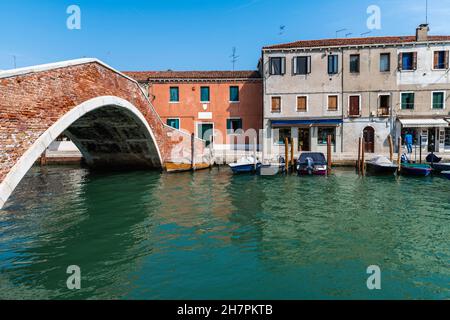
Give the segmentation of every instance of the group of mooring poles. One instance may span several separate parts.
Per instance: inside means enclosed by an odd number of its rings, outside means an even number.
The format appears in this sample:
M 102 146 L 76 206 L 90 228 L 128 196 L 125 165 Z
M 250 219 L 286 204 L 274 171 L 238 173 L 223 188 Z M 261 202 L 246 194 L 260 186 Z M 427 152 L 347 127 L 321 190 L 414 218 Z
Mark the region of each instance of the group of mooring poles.
M 296 171 L 295 164 L 296 166 L 296 161 L 294 153 L 294 138 L 291 138 L 285 137 L 284 141 L 285 149 L 285 172 L 288 173 L 292 173 Z M 332 136 L 328 134 L 327 139 L 327 172 L 329 176 L 331 174 L 332 166 Z

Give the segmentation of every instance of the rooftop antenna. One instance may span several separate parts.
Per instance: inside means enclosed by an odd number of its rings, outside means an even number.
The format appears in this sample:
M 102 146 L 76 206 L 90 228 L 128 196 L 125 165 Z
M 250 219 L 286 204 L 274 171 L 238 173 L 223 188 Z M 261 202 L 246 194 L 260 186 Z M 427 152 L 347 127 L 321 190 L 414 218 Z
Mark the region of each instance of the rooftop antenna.
M 336 38 L 338 38 L 338 33 L 343 32 L 348 30 L 345 28 L 341 29 L 336 31 Z
M 279 35 L 285 34 L 284 33 L 286 26 L 284 25 L 280 25 L 279 30 Z
M 345 37 L 347 37 L 353 34 L 354 33 L 349 32 L 351 33 L 347 33 L 346 32 Z
M 371 32 L 373 31 L 369 31 L 365 32 L 360 34 L 362 36 L 372 33 Z
M 426 24 L 428 24 L 428 0 L 426 0 Z
M 232 51 L 232 55 L 230 55 L 231 60 L 233 67 L 233 71 L 235 71 L 235 65 L 238 60 L 239 56 L 237 56 L 236 51 L 237 51 L 235 46 L 234 48 L 233 46 Z

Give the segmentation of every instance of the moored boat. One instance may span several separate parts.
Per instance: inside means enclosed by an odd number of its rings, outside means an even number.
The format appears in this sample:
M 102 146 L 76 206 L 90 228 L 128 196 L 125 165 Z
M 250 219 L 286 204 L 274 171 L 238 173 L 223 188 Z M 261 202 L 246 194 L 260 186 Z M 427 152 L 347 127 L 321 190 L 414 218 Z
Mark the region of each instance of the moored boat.
M 375 175 L 393 175 L 398 170 L 398 166 L 396 165 L 391 161 L 387 158 L 383 156 L 378 156 L 366 162 L 367 172 L 368 174 Z
M 262 164 L 255 159 L 256 158 L 250 157 L 245 157 L 234 163 L 229 164 L 229 166 L 233 172 L 234 173 L 236 174 L 241 173 L 251 173 L 256 172 L 261 165 Z
M 434 171 L 440 173 L 444 171 L 450 171 L 450 163 L 432 163 L 430 164 Z
M 262 176 L 274 176 L 285 171 L 285 160 L 283 157 L 279 157 L 277 162 L 264 163 L 259 166 L 258 169 L 258 174 Z
M 327 162 L 325 157 L 323 153 L 313 152 L 303 152 L 297 161 L 297 170 L 299 175 L 318 175 L 322 176 L 327 175 Z
M 402 163 L 401 168 L 401 173 L 402 175 L 415 176 L 421 176 L 425 177 L 430 175 L 432 171 L 433 170 L 431 166 L 427 164 L 418 164 Z
M 440 173 L 448 179 L 450 179 L 450 171 L 444 171 Z

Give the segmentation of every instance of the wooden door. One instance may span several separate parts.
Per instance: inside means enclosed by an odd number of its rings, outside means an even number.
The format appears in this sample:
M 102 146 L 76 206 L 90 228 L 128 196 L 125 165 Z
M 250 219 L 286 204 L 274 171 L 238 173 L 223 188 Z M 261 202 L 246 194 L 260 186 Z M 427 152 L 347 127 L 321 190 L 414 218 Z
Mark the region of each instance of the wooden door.
M 359 116 L 360 112 L 360 97 L 358 96 L 351 96 L 350 98 L 349 115 L 352 116 Z
M 366 127 L 364 130 L 363 134 L 364 140 L 364 144 L 365 152 L 368 153 L 374 153 L 375 132 L 373 128 L 371 127 Z

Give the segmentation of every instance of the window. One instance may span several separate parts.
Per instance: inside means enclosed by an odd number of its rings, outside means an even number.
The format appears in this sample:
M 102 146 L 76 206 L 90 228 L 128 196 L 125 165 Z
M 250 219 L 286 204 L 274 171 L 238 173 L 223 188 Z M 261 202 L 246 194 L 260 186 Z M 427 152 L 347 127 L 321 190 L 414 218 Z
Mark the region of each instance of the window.
M 380 72 L 389 72 L 390 70 L 390 53 L 381 53 L 380 56 Z
M 239 102 L 239 87 L 237 86 L 231 86 L 230 89 L 230 102 Z
M 273 57 L 271 58 L 270 59 L 270 75 L 284 75 L 285 73 L 285 58 L 283 57 Z
M 227 119 L 227 130 L 228 134 L 233 134 L 238 130 L 242 130 L 242 119 Z
M 414 109 L 414 93 L 402 93 L 401 96 L 401 109 Z
M 432 95 L 432 108 L 435 109 L 444 109 L 445 107 L 445 92 L 433 92 Z
M 350 96 L 349 99 L 349 116 L 359 116 L 360 114 L 360 96 Z
M 337 74 L 338 72 L 338 55 L 329 55 L 328 58 L 328 74 Z
M 327 140 L 329 135 L 331 135 L 331 142 L 333 146 L 335 143 L 335 133 L 336 129 L 335 128 L 319 127 L 318 130 L 318 144 L 321 145 L 327 145 Z
M 281 97 L 272 97 L 271 100 L 271 112 L 273 113 L 277 113 L 281 112 Z
M 359 73 L 360 71 L 360 55 L 358 54 L 352 54 L 354 55 L 350 55 L 350 73 Z
M 449 58 L 448 60 L 449 55 L 449 51 L 435 51 L 434 54 L 433 68 L 439 70 L 448 69 L 448 64 Z
M 208 87 L 201 87 L 201 102 L 210 102 L 210 88 Z
M 275 143 L 284 145 L 285 141 L 285 138 L 291 139 L 291 128 L 274 128 L 274 130 L 278 130 L 278 139 L 274 141 Z M 274 138 L 276 139 L 277 134 L 274 134 Z
M 400 53 L 399 56 L 399 70 L 408 71 L 417 69 L 417 53 L 415 52 L 411 52 L 407 53 Z
M 176 129 L 180 129 L 180 120 L 178 119 L 167 119 L 167 125 Z
M 298 96 L 297 99 L 297 112 L 307 112 L 307 106 L 308 100 L 307 96 Z
M 179 88 L 177 87 L 170 87 L 170 102 L 179 102 Z
M 331 95 L 329 96 L 328 97 L 328 105 L 327 107 L 328 111 L 337 111 L 338 109 L 338 96 L 336 95 Z
M 390 95 L 380 95 L 379 98 L 379 115 L 382 116 L 388 116 L 390 113 Z
M 293 65 L 294 75 L 303 75 L 310 74 L 311 72 L 311 57 L 309 56 L 306 56 L 302 57 L 294 57 L 293 60 Z

